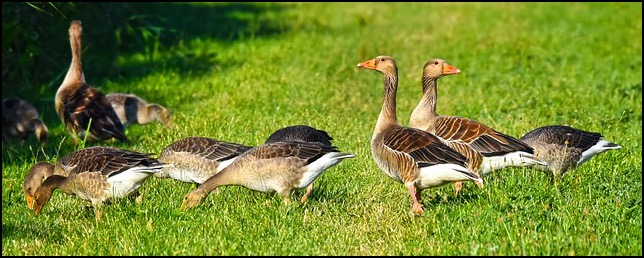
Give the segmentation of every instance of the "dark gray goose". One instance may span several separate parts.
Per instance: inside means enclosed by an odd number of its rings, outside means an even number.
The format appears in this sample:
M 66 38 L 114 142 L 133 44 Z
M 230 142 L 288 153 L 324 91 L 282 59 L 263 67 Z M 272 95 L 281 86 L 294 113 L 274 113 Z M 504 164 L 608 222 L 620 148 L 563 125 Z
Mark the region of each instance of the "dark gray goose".
M 500 132 L 480 122 L 463 117 L 438 115 L 436 111 L 437 93 L 437 80 L 443 76 L 460 73 L 460 70 L 455 68 L 442 59 L 431 59 L 425 63 L 422 75 L 422 83 L 423 95 L 419 103 L 413 111 L 410 118 L 410 127 L 417 128 L 431 133 L 441 138 L 444 142 L 467 158 L 469 167 L 474 173 L 484 176 L 495 170 L 510 166 L 525 167 L 543 163 L 536 158 L 531 147 L 513 137 Z M 462 187 L 462 183 L 458 181 L 455 186 L 457 194 Z
M 56 111 L 69 132 L 71 133 L 74 144 L 78 142 L 77 136 L 83 139 L 88 132 L 86 131 L 89 124 L 89 134 L 86 138 L 90 141 L 105 140 L 114 138 L 124 143 L 127 139 L 124 133 L 124 127 L 113 108 L 110 102 L 102 92 L 86 83 L 85 77 L 82 69 L 81 52 L 81 46 L 82 26 L 80 21 L 75 20 L 70 23 L 69 34 L 72 56 L 70 67 L 61 85 L 58 89 L 55 98 L 55 105 Z
M 148 154 L 110 147 L 98 146 L 79 150 L 65 157 L 54 165 L 47 163 L 39 163 L 34 166 L 27 177 L 26 181 L 41 178 L 33 174 L 49 175 L 33 193 L 34 213 L 39 214 L 43 206 L 48 203 L 55 190 L 59 189 L 66 194 L 75 195 L 91 203 L 96 209 L 97 218 L 100 218 L 100 206 L 107 200 L 113 198 L 122 198 L 130 195 L 139 189 L 142 185 L 152 174 L 160 172 L 165 165 Z
M 355 154 L 339 152 L 336 148 L 317 143 L 299 142 L 274 142 L 264 144 L 253 148 L 242 154 L 232 163 L 221 171 L 210 178 L 194 190 L 185 195 L 181 208 L 183 210 L 189 209 L 201 204 L 211 192 L 221 186 L 232 185 L 242 186 L 255 191 L 266 192 L 278 192 L 286 205 L 290 204 L 290 197 L 294 190 L 307 187 L 327 169 L 336 165 L 346 158 L 353 158 Z
M 166 125 L 170 122 L 171 117 L 171 113 L 167 108 L 155 103 L 148 103 L 140 97 L 133 94 L 117 93 L 111 93 L 106 95 L 122 124 L 125 126 L 132 124 L 148 124 L 156 120 L 157 120 Z
M 421 190 L 428 188 L 437 187 L 452 182 L 471 180 L 483 188 L 483 181 L 479 176 L 468 169 L 467 158 L 445 144 L 442 140 L 433 134 L 416 128 L 404 127 L 398 124 L 396 113 L 396 95 L 398 84 L 398 69 L 395 60 L 388 56 L 380 56 L 358 64 L 358 67 L 379 71 L 384 76 L 384 98 L 381 110 L 377 120 L 371 142 L 371 150 L 375 161 L 379 168 L 389 177 L 406 186 L 413 200 L 412 211 L 418 214 L 423 214 L 423 207 L 420 203 Z
M 17 98 L 11 98 L 2 100 L 2 134 L 4 142 L 11 143 L 11 138 L 18 138 L 20 141 L 20 145 L 23 145 L 30 135 L 35 134 L 40 143 L 41 147 L 45 144 L 48 137 L 48 129 L 45 123 L 39 118 L 39 114 L 35 107 L 33 106 L 25 100 Z
M 600 133 L 586 131 L 563 125 L 551 125 L 537 128 L 529 132 L 521 138 L 522 141 L 534 148 L 536 157 L 547 163 L 547 166 L 538 165 L 533 167 L 546 173 L 549 177 L 551 182 L 554 180 L 559 180 L 566 172 L 574 169 L 594 156 L 609 150 L 618 149 L 622 146 L 602 139 L 603 137 Z

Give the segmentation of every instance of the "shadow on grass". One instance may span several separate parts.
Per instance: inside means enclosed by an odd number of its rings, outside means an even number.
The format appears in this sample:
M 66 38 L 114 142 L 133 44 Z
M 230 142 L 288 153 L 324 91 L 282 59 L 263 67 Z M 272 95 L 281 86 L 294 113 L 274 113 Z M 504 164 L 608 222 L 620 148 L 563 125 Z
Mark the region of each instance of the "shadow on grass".
M 240 64 L 219 61 L 216 52 L 206 49 L 195 50 L 188 45 L 190 41 L 208 40 L 220 42 L 225 45 L 248 39 L 277 36 L 289 30 L 288 21 L 279 15 L 286 7 L 281 3 L 122 3 L 31 3 L 45 11 L 39 10 L 24 3 L 3 3 L 3 98 L 18 97 L 27 100 L 37 108 L 50 131 L 50 138 L 44 151 L 49 154 L 56 153 L 60 142 L 69 135 L 63 128 L 54 108 L 54 96 L 68 69 L 71 59 L 68 32 L 70 21 L 77 19 L 83 21 L 83 66 L 88 83 L 99 88 L 108 80 L 124 80 L 140 78 L 159 70 L 170 70 L 174 73 L 196 75 L 229 69 Z M 31 138 L 24 146 L 13 146 L 13 160 L 27 160 L 34 155 L 26 150 L 30 146 L 37 148 Z M 63 156 L 71 152 L 73 148 L 66 138 L 60 152 Z M 115 145 L 109 142 L 87 144 L 87 146 Z M 8 156 L 3 145 L 3 164 Z M 127 144 L 115 144 L 124 148 Z

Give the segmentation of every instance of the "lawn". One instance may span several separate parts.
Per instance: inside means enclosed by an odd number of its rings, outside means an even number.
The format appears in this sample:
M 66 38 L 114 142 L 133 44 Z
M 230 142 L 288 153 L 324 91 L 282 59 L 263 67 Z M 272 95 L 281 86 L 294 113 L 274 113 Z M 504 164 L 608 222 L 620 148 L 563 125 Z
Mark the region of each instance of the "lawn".
M 33 39 L 41 44 L 51 44 L 53 56 L 42 70 L 14 70 L 3 61 L 3 98 L 17 96 L 33 101 L 50 129 L 50 138 L 42 151 L 33 136 L 24 146 L 2 144 L 2 255 L 635 255 L 642 256 L 642 3 L 155 3 L 134 5 L 138 16 L 90 15 L 79 12 L 40 14 L 52 20 L 52 27 L 41 25 L 59 36 Z M 27 208 L 21 186 L 28 169 L 37 161 L 54 161 L 77 149 L 54 111 L 54 95 L 71 62 L 67 30 L 72 19 L 83 20 L 83 63 L 86 80 L 104 92 L 129 92 L 172 109 L 174 122 L 168 128 L 159 123 L 127 127 L 128 142 L 89 143 L 85 146 L 105 145 L 158 154 L 168 144 L 189 136 L 203 136 L 250 145 L 260 145 L 273 131 L 288 125 L 304 124 L 328 131 L 341 151 L 357 154 L 320 175 L 308 203 L 285 206 L 277 194 L 266 194 L 235 186 L 224 187 L 219 195 L 211 194 L 201 206 L 187 211 L 179 211 L 183 196 L 195 185 L 153 177 L 142 186 L 143 203 L 123 198 L 105 206 L 100 222 L 80 198 L 56 192 L 39 216 Z M 399 67 L 398 122 L 408 126 L 410 113 L 421 98 L 421 69 L 426 60 L 438 56 L 462 71 L 438 81 L 438 113 L 472 118 L 516 138 L 541 125 L 562 124 L 602 133 L 607 140 L 620 144 L 622 149 L 601 154 L 566 175 L 559 185 L 549 185 L 546 174 L 525 168 L 506 168 L 485 177 L 485 189 L 469 184 L 455 197 L 452 184 L 423 191 L 424 215 L 413 218 L 408 215 L 412 201 L 405 187 L 381 173 L 373 160 L 369 144 L 382 103 L 383 83 L 381 74 L 355 66 L 378 55 L 391 55 Z M 50 79 L 33 85 L 7 85 L 5 74 L 37 75 L 51 73 Z M 117 21 L 141 19 L 140 26 L 117 32 L 101 29 Z M 105 46 L 125 46 L 117 53 L 108 53 Z M 127 37 L 132 31 L 140 33 L 140 42 Z M 79 5 L 75 8 L 86 10 L 92 5 Z M 305 190 L 295 192 L 298 201 Z

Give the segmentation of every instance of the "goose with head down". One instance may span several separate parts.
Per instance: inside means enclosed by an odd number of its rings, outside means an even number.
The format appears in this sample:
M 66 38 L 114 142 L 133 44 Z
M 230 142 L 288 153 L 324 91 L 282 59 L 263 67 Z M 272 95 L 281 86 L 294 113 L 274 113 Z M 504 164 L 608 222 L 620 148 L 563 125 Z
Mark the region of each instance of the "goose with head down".
M 326 131 L 317 129 L 310 126 L 304 125 L 295 125 L 293 126 L 288 126 L 277 130 L 270 135 L 265 142 L 266 143 L 285 141 L 310 142 L 316 142 L 328 146 L 332 146 L 331 140 L 333 139 Z M 302 197 L 300 202 L 305 203 L 310 195 L 312 194 L 313 188 L 313 181 L 307 188 L 306 193 Z
M 150 155 L 118 148 L 98 146 L 81 150 L 69 155 L 65 159 L 76 159 L 72 161 L 60 160 L 60 164 L 73 163 L 78 165 L 67 168 L 68 175 L 54 174 L 49 176 L 38 186 L 33 195 L 35 213 L 39 214 L 44 205 L 48 203 L 55 190 L 58 189 L 67 194 L 75 195 L 91 203 L 96 209 L 96 216 L 100 219 L 101 214 L 100 207 L 106 200 L 114 198 L 122 198 L 134 194 L 152 174 L 160 172 L 165 165 Z M 60 169 L 57 165 L 38 163 L 36 169 L 48 171 Z M 40 172 L 47 175 L 47 172 Z
M 551 183 L 562 178 L 565 173 L 576 168 L 580 165 L 596 155 L 607 151 L 621 148 L 621 146 L 603 139 L 602 133 L 587 131 L 563 125 L 551 125 L 537 128 L 524 135 L 520 140 L 534 148 L 535 154 L 539 159 L 547 163 L 547 166 L 539 165 L 534 165 L 535 168 L 542 171 L 548 175 Z
M 412 211 L 418 214 L 423 214 L 423 207 L 420 203 L 421 190 L 428 188 L 437 187 L 451 182 L 471 180 L 483 188 L 483 181 L 479 176 L 468 169 L 466 157 L 444 144 L 440 138 L 428 132 L 419 129 L 400 126 L 396 116 L 396 95 L 398 84 L 398 69 L 395 60 L 388 56 L 379 56 L 369 60 L 359 63 L 358 67 L 379 71 L 384 76 L 384 98 L 381 110 L 377 120 L 371 142 L 371 149 L 375 162 L 382 171 L 391 178 L 406 186 L 413 200 Z
M 159 156 L 159 160 L 169 165 L 160 173 L 155 174 L 155 176 L 165 178 L 172 178 L 180 181 L 192 183 L 201 184 L 209 178 L 213 176 L 229 165 L 241 154 L 253 147 L 236 143 L 223 141 L 207 137 L 187 137 L 171 144 L 164 149 Z M 282 142 L 316 142 L 330 146 L 332 138 L 325 131 L 316 129 L 309 126 L 298 125 L 294 126 L 288 126 L 277 130 L 269 136 L 265 143 Z M 304 203 L 312 192 L 313 184 L 311 183 L 307 188 L 307 193 L 303 196 L 301 201 Z M 216 189 L 217 194 L 219 189 Z
M 336 148 L 317 143 L 299 142 L 275 142 L 264 144 L 253 148 L 242 154 L 232 163 L 221 171 L 207 180 L 194 190 L 185 195 L 180 209 L 184 210 L 189 209 L 201 204 L 211 192 L 221 186 L 232 185 L 239 185 L 255 191 L 266 192 L 278 192 L 286 205 L 290 204 L 290 197 L 294 190 L 305 188 L 321 175 L 327 169 L 336 165 L 346 158 L 353 158 L 355 154 L 339 152 Z
M 81 52 L 81 44 L 82 26 L 80 21 L 73 20 L 69 29 L 69 34 L 72 56 L 70 67 L 66 75 L 55 96 L 55 105 L 56 111 L 64 125 L 71 134 L 74 142 L 78 142 L 77 137 L 84 138 L 86 135 L 88 140 L 92 141 L 112 139 L 113 138 L 123 142 L 127 140 L 124 131 L 124 127 L 113 108 L 110 102 L 102 92 L 86 83 L 85 77 L 82 69 Z
M 419 103 L 413 111 L 410 118 L 410 127 L 417 128 L 431 133 L 442 139 L 445 143 L 465 156 L 468 160 L 469 167 L 473 172 L 484 176 L 495 170 L 510 166 L 528 167 L 537 164 L 544 164 L 534 156 L 533 148 L 511 136 L 501 133 L 482 123 L 463 117 L 438 115 L 436 111 L 437 93 L 437 80 L 443 76 L 460 73 L 460 70 L 455 68 L 442 59 L 431 59 L 425 63 L 422 75 L 422 82 L 423 96 Z M 457 194 L 462 186 L 462 182 L 456 182 L 455 186 Z

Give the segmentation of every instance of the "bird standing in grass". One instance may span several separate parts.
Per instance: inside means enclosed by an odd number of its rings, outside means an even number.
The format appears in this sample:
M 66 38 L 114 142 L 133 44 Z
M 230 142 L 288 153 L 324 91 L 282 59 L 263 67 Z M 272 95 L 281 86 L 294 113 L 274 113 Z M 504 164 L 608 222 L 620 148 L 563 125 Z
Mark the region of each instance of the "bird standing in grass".
M 410 127 L 417 128 L 431 133 L 441 138 L 443 142 L 466 157 L 468 161 L 468 168 L 478 175 L 486 175 L 496 170 L 511 166 L 520 167 L 528 167 L 541 162 L 534 156 L 532 147 L 515 138 L 500 132 L 480 122 L 465 117 L 437 115 L 436 111 L 437 97 L 437 80 L 444 76 L 460 73 L 460 70 L 452 66 L 442 59 L 431 59 L 423 66 L 422 82 L 423 95 L 419 103 L 413 111 L 410 117 Z M 462 182 L 455 182 L 456 195 L 462 189 Z
M 55 96 L 55 105 L 56 111 L 69 132 L 71 133 L 74 143 L 78 143 L 77 137 L 84 138 L 87 134 L 87 139 L 91 141 L 114 139 L 125 142 L 127 139 L 124 133 L 124 127 L 113 108 L 110 102 L 102 92 L 86 83 L 85 77 L 82 69 L 81 52 L 81 44 L 82 26 L 80 21 L 73 20 L 69 29 L 69 36 L 72 53 L 72 58 L 69 70 L 66 75 Z
M 277 192 L 282 198 L 285 204 L 290 204 L 290 196 L 295 189 L 302 189 L 309 185 L 327 169 L 336 165 L 346 158 L 353 158 L 355 154 L 339 152 L 336 148 L 317 143 L 295 142 L 275 142 L 261 145 L 253 148 L 242 154 L 230 165 L 206 181 L 197 188 L 185 195 L 181 208 L 183 210 L 189 209 L 201 204 L 212 191 L 221 186 L 230 185 L 239 185 L 259 192 Z
M 549 176 L 550 183 L 560 180 L 566 172 L 574 169 L 594 156 L 609 150 L 620 149 L 620 145 L 602 139 L 603 136 L 599 133 L 586 131 L 568 126 L 560 125 L 551 125 L 537 128 L 529 132 L 521 138 L 522 141 L 534 148 L 536 156 L 548 165 L 536 165 L 535 168 L 544 172 Z
M 467 158 L 444 144 L 442 140 L 433 134 L 419 129 L 401 126 L 397 121 L 396 110 L 396 96 L 398 84 L 398 69 L 395 60 L 389 56 L 379 56 L 372 59 L 359 63 L 358 67 L 377 71 L 383 75 L 384 81 L 384 98 L 381 110 L 376 123 L 371 141 L 371 149 L 374 160 L 382 172 L 394 180 L 406 186 L 413 200 L 411 211 L 416 214 L 420 214 L 424 212 L 420 199 L 422 189 L 437 187 L 452 182 L 471 180 L 482 188 L 483 181 L 479 176 L 468 169 Z
M 80 150 L 66 157 L 55 165 L 39 163 L 37 169 L 50 171 L 62 168 L 70 172 L 65 176 L 61 173 L 51 173 L 33 193 L 34 205 L 34 213 L 39 214 L 44 205 L 48 203 L 55 190 L 58 189 L 67 194 L 75 195 L 91 203 L 95 208 L 97 219 L 101 218 L 101 204 L 109 199 L 125 197 L 135 193 L 152 174 L 161 172 L 165 164 L 147 154 L 116 148 L 99 146 Z M 77 164 L 65 168 L 62 164 Z M 49 172 L 39 172 L 45 174 Z

